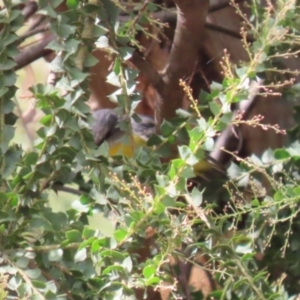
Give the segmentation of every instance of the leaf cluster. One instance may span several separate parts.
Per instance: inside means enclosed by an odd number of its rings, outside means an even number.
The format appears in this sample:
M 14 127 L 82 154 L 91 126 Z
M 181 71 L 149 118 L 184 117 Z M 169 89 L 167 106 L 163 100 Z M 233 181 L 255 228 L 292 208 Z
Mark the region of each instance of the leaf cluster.
M 90 129 L 92 119 L 88 105 L 88 69 L 97 62 L 91 53 L 95 47 L 101 48 L 113 58 L 113 65 L 106 81 L 118 87 L 110 99 L 118 104 L 119 113 L 132 117 L 141 96 L 135 90 L 138 71 L 131 68 L 128 62 L 134 50 L 136 31 L 143 29 L 142 24 L 158 6 L 148 2 L 141 13 L 135 10 L 129 11 L 135 18 L 121 24 L 117 21 L 122 9 L 130 10 L 128 2 L 110 1 L 68 1 L 69 11 L 57 14 L 56 9 L 62 1 L 49 1 L 39 0 L 39 12 L 48 18 L 51 31 L 58 37 L 47 47 L 60 54 L 51 62 L 51 69 L 56 75 L 56 85 L 39 84 L 31 88 L 36 100 L 37 108 L 43 112 L 34 146 L 28 150 L 13 142 L 15 117 L 13 113 L 15 104 L 16 82 L 14 57 L 18 54 L 18 37 L 16 33 L 23 25 L 24 20 L 19 7 L 20 1 L 3 1 L 5 6 L 0 12 L 1 43 L 0 50 L 0 258 L 1 267 L 0 299 L 134 299 L 136 290 L 162 287 L 168 282 L 172 298 L 181 297 L 187 293 L 183 284 L 176 285 L 176 269 L 169 264 L 170 257 L 199 266 L 211 274 L 219 287 L 210 294 L 216 299 L 293 299 L 299 292 L 299 195 L 299 172 L 300 144 L 296 140 L 287 148 L 266 151 L 262 157 L 252 156 L 228 167 L 228 178 L 220 180 L 212 175 L 209 181 L 190 182 L 194 176 L 193 165 L 213 150 L 217 133 L 231 124 L 231 105 L 249 96 L 250 81 L 258 77 L 265 79 L 264 94 L 281 93 L 286 101 L 298 96 L 298 87 L 288 77 L 298 73 L 281 67 L 280 58 L 298 55 L 298 8 L 294 1 L 278 1 L 277 6 L 260 7 L 257 1 L 253 1 L 251 19 L 244 20 L 255 40 L 251 45 L 244 39 L 250 62 L 234 67 L 225 53 L 223 63 L 225 77 L 222 83 L 212 83 L 209 93 L 201 93 L 189 112 L 179 111 L 177 120 L 163 122 L 160 135 L 150 138 L 147 147 L 139 147 L 132 158 L 120 156 L 110 157 L 107 142 L 96 149 Z M 57 191 L 63 203 L 65 194 L 60 191 L 75 192 L 72 205 L 67 211 L 55 212 L 49 205 L 49 193 L 51 189 Z M 269 193 L 263 195 L 254 189 L 265 178 L 270 186 Z M 164 162 L 172 147 L 178 149 L 177 158 Z M 297 126 L 290 135 L 293 140 L 300 134 Z M 147 247 L 147 255 L 143 260 L 139 249 Z M 251 196 L 247 197 L 243 188 L 251 186 Z M 198 299 L 203 296 L 191 291 L 191 297 Z M 204 263 L 198 260 L 199 253 L 207 258 Z M 97 218 L 96 226 L 91 226 L 91 218 Z M 186 144 L 177 147 L 177 142 L 187 140 Z M 124 127 L 130 135 L 131 129 L 124 122 Z M 283 81 L 274 83 L 279 76 Z M 267 130 L 274 130 L 271 124 Z

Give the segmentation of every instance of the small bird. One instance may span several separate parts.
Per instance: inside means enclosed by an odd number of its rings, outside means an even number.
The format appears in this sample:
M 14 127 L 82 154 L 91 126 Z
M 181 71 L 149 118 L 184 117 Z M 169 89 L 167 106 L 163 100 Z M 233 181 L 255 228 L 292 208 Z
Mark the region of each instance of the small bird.
M 92 130 L 95 142 L 98 146 L 105 141 L 109 144 L 110 148 L 109 154 L 112 156 L 119 154 L 128 157 L 132 157 L 133 155 L 135 146 L 146 146 L 148 140 L 155 132 L 155 123 L 154 118 L 144 115 L 137 115 L 139 120 L 135 120 L 132 116 L 130 120 L 132 128 L 132 140 L 127 144 L 123 144 L 122 137 L 127 133 L 119 127 L 120 123 L 126 120 L 126 116 L 120 116 L 112 109 L 100 109 L 93 112 L 94 122 L 92 125 Z M 206 181 L 209 181 L 216 176 L 221 177 L 226 177 L 226 170 L 216 161 L 208 155 L 205 158 L 196 163 L 193 167 L 194 172 L 197 177 L 200 177 Z
M 209 203 L 215 203 L 214 212 L 222 214 L 228 203 L 234 201 L 235 197 L 249 203 L 254 198 L 263 197 L 265 194 L 261 185 L 259 182 L 255 182 L 256 190 L 260 191 L 260 193 L 254 191 L 253 186 L 249 185 L 241 189 L 237 187 L 229 178 L 225 167 L 207 154 L 204 158 L 198 161 L 193 167 L 195 177 L 188 180 L 188 188 L 192 189 L 195 187 L 202 191 L 203 199 Z M 113 109 L 102 109 L 94 112 L 93 115 L 95 120 L 92 126 L 92 131 L 96 145 L 100 145 L 105 141 L 110 145 L 109 154 L 112 156 L 120 154 L 129 158 L 133 156 L 134 152 L 136 146 L 147 146 L 147 142 L 152 135 L 155 134 L 155 122 L 153 118 L 145 115 L 138 115 L 138 121 L 131 117 L 130 120 L 132 128 L 132 135 L 127 145 L 122 141 L 122 137 L 126 135 L 126 131 L 121 129 L 118 125 L 126 120 L 126 116 L 119 116 Z M 243 228 L 247 218 L 248 214 L 240 212 L 241 219 L 237 224 L 238 228 Z M 234 191 L 229 191 L 229 189 Z
M 119 154 L 128 157 L 132 157 L 136 146 L 146 146 L 148 140 L 155 132 L 155 123 L 153 118 L 145 115 L 138 115 L 139 120 L 137 121 L 131 117 L 132 136 L 130 141 L 126 144 L 122 141 L 122 137 L 126 135 L 126 131 L 122 130 L 119 126 L 120 123 L 126 120 L 126 116 L 121 116 L 116 113 L 113 109 L 101 109 L 93 112 L 94 122 L 92 125 L 92 131 L 96 145 L 99 146 L 105 141 L 109 144 L 110 148 L 109 154 L 112 156 Z

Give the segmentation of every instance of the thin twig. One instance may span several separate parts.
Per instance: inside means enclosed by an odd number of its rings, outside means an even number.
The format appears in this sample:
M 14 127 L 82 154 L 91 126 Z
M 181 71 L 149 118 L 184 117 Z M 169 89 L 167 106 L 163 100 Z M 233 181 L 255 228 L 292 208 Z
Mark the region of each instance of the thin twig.
M 205 28 L 225 34 L 230 36 L 234 38 L 241 39 L 239 40 L 243 39 L 242 35 L 241 34 L 237 32 L 226 28 L 221 26 L 210 23 L 206 23 L 205 26 Z M 254 42 L 254 38 L 250 36 L 247 36 L 247 42 L 251 43 Z
M 17 271 L 23 279 L 28 285 L 36 295 L 38 295 L 41 299 L 45 299 L 44 295 L 33 285 L 31 280 L 25 272 L 16 265 L 10 258 L 5 255 L 3 255 L 3 258 L 12 266 L 17 269 Z
M 76 195 L 80 195 L 79 196 L 83 194 L 83 191 L 78 190 L 73 188 L 67 187 L 57 183 L 54 183 L 51 187 L 53 190 L 58 191 L 64 192 Z

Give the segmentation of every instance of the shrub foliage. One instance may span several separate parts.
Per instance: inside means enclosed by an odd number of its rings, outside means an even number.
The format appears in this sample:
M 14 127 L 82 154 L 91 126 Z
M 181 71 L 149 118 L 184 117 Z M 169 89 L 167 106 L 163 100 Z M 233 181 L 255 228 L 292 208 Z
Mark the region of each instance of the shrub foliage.
M 220 180 L 214 176 L 210 181 L 190 182 L 193 177 L 193 164 L 213 149 L 215 134 L 229 124 L 232 116 L 230 105 L 248 97 L 252 80 L 263 79 L 261 94 L 281 93 L 284 101 L 294 101 L 299 95 L 299 86 L 292 79 L 298 72 L 282 68 L 281 58 L 298 56 L 299 34 L 298 6 L 295 0 L 278 0 L 275 7 L 270 3 L 265 7 L 261 7 L 258 0 L 251 4 L 251 19 L 246 19 L 241 34 L 250 62 L 233 65 L 225 51 L 222 65 L 225 77 L 222 83 L 212 83 L 210 93 L 201 92 L 198 99 L 192 99 L 192 106 L 189 112 L 179 110 L 177 120 L 162 123 L 160 133 L 149 141 L 150 147 L 139 147 L 132 158 L 119 156 L 109 157 L 108 143 L 95 147 L 90 128 L 92 118 L 86 102 L 89 96 L 88 83 L 88 69 L 97 62 L 91 53 L 95 47 L 103 48 L 114 61 L 108 80 L 119 87 L 112 98 L 117 102 L 121 112 L 131 117 L 140 97 L 135 90 L 137 71 L 127 63 L 137 45 L 136 32 L 143 30 L 143 21 L 154 22 L 149 15 L 159 7 L 150 1 L 139 13 L 142 4 L 108 0 L 98 1 L 67 1 L 69 8 L 65 13 L 57 13 L 55 9 L 62 1 L 38 1 L 39 11 L 49 19 L 50 29 L 58 38 L 47 47 L 57 52 L 57 56 L 51 63 L 51 69 L 56 75 L 55 85 L 39 84 L 31 88 L 38 109 L 43 112 L 36 140 L 30 149 L 25 149 L 14 139 L 16 79 L 15 60 L 21 41 L 17 33 L 23 26 L 24 18 L 17 0 L 5 0 L 0 13 L 1 40 L 0 45 L 0 153 L 0 240 L 0 299 L 135 299 L 135 289 L 141 289 L 146 297 L 148 287 L 170 289 L 172 298 L 201 299 L 201 292 L 187 292 L 183 283 L 175 280 L 182 268 L 173 269 L 169 263 L 171 257 L 189 263 L 194 267 L 198 265 L 209 273 L 216 284 L 211 296 L 215 299 L 294 299 L 299 292 L 299 203 L 300 189 L 298 185 L 300 149 L 298 125 L 291 133 L 291 143 L 287 148 L 266 151 L 262 157 L 253 156 L 231 165 L 228 170 L 228 178 Z M 66 191 L 73 195 L 72 207 L 63 212 L 55 212 L 49 205 L 49 190 L 55 190 L 63 203 Z M 185 145 L 176 146 L 178 150 L 177 158 L 167 161 L 168 149 L 183 139 L 189 140 Z M 261 125 L 258 118 L 248 121 L 250 126 L 258 126 L 284 134 L 281 129 L 272 125 Z M 262 193 L 261 179 L 266 178 L 270 186 L 268 193 Z M 125 11 L 133 17 L 124 22 L 118 22 L 118 16 Z M 148 248 L 148 256 L 142 260 L 139 251 L 145 244 Z M 243 186 L 252 187 L 257 185 L 261 191 L 252 190 L 249 198 Z M 89 225 L 92 217 L 101 220 L 96 226 Z M 195 258 L 200 253 L 207 259 L 201 263 Z M 189 88 L 182 82 L 186 94 L 191 98 Z M 244 121 L 235 117 L 235 125 Z

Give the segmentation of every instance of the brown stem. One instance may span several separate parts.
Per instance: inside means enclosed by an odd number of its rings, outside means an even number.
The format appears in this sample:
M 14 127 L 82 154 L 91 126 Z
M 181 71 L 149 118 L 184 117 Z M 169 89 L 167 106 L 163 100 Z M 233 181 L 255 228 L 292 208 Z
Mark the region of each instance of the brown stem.
M 64 186 L 62 184 L 54 183 L 55 184 L 51 184 L 53 185 L 51 186 L 53 190 L 57 192 L 58 191 L 64 192 L 80 196 L 85 192 L 76 189 Z
M 171 120 L 175 115 L 177 109 L 181 107 L 184 95 L 184 92 L 179 85 L 179 80 L 189 78 L 193 71 L 195 66 L 198 62 L 200 48 L 201 48 L 205 22 L 209 6 L 209 0 L 174 0 L 177 7 L 177 21 L 174 39 L 171 51 L 167 65 L 162 75 L 165 85 L 162 91 L 158 91 L 158 96 L 155 114 L 157 130 L 164 119 Z
M 45 25 L 38 27 L 35 28 L 27 31 L 19 36 L 20 40 L 20 43 L 25 40 L 25 39 L 34 35 L 48 30 L 49 28 L 49 26 L 45 24 Z
M 55 37 L 52 35 L 49 36 L 47 36 L 42 40 L 38 43 L 30 47 L 28 47 L 24 50 L 17 56 L 14 59 L 17 64 L 17 66 L 15 66 L 14 71 L 16 71 L 31 63 L 39 58 L 40 58 L 49 54 L 53 51 L 49 49 L 45 49 L 45 48 Z
M 163 80 L 161 76 L 153 66 L 147 61 L 137 52 L 135 51 L 132 56 L 131 58 L 131 62 L 140 70 L 142 76 L 145 76 L 153 86 L 158 92 L 162 92 L 164 88 L 165 85 Z
M 243 141 L 239 133 L 240 133 L 239 128 L 233 125 L 229 125 L 221 134 L 217 140 L 214 149 L 211 153 L 210 156 L 222 166 L 227 167 L 230 162 L 232 158 L 231 152 L 240 150 Z M 243 112 L 241 120 L 246 120 L 249 116 L 258 99 L 259 87 L 263 85 L 263 81 L 259 79 L 258 82 L 253 82 L 250 88 L 250 93 L 248 99 L 240 102 L 236 113 Z
M 25 20 L 26 20 L 30 17 L 38 10 L 38 6 L 36 2 L 30 1 L 29 3 L 28 1 L 22 10 L 22 15 L 23 15 Z
M 28 31 L 29 31 L 37 27 L 41 24 L 46 20 L 46 16 L 42 15 L 37 15 L 36 17 L 35 15 L 35 19 L 32 22 L 29 28 L 28 27 Z
M 241 40 L 243 38 L 241 34 L 240 33 L 233 30 L 228 29 L 224 27 L 220 26 L 210 23 L 206 23 L 205 26 L 207 29 L 219 32 Z M 254 42 L 254 38 L 250 36 L 247 36 L 247 42 L 251 43 Z

